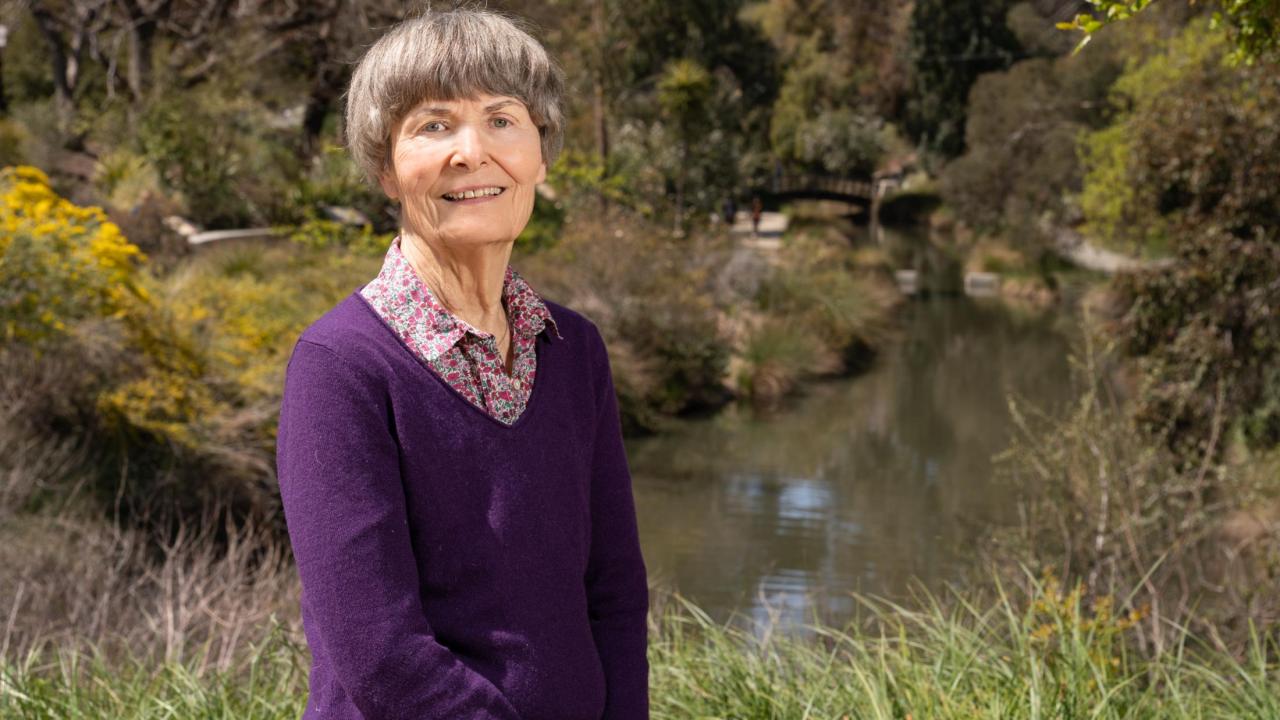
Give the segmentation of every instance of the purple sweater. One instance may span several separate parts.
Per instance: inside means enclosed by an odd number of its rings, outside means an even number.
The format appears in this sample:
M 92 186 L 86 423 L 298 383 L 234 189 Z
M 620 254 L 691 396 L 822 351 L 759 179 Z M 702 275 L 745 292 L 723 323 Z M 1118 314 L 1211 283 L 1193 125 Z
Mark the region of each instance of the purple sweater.
M 616 402 L 605 346 L 596 327 L 578 313 L 548 302 L 562 337 L 537 336 L 537 377 L 526 411 L 508 427 L 467 401 L 419 361 L 356 291 L 307 329 L 296 344 L 286 375 L 277 447 L 279 481 L 287 525 L 302 584 L 301 615 L 313 660 L 305 719 L 627 720 L 648 717 L 646 641 L 647 586 Z

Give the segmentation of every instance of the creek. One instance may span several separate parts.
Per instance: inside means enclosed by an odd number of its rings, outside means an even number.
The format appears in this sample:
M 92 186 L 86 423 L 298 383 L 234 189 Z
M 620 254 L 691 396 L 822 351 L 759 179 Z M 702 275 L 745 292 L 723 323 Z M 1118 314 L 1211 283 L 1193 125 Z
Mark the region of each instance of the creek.
M 971 567 L 977 539 L 990 527 L 1016 519 L 1019 489 L 1000 479 L 994 459 L 1014 438 L 1008 398 L 1048 411 L 1058 409 L 1072 397 L 1069 366 L 1075 315 L 1069 311 L 1019 312 L 997 301 L 936 294 L 910 301 L 900 315 L 900 330 L 868 371 L 854 377 L 813 382 L 780 409 L 765 414 L 737 405 L 711 418 L 681 421 L 674 431 L 627 442 L 642 543 L 652 585 L 684 595 L 719 622 L 732 618 L 802 631 L 806 623 L 840 624 L 853 616 L 854 592 L 902 599 L 917 585 L 936 591 Z

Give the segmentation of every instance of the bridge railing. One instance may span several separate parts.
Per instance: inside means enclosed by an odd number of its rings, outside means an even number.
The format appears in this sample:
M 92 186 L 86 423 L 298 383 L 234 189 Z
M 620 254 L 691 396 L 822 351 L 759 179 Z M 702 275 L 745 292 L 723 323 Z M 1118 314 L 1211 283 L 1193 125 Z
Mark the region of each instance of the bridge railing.
M 873 196 L 874 188 L 873 181 L 868 178 L 860 178 L 824 175 L 809 173 L 786 172 L 773 177 L 770 190 L 776 194 L 794 194 L 808 192 L 817 192 L 870 200 Z

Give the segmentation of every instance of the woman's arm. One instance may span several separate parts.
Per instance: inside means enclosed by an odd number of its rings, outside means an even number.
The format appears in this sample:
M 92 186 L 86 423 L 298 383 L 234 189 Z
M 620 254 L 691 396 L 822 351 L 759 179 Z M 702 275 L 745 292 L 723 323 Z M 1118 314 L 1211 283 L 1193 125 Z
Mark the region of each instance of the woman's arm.
M 595 368 L 602 381 L 597 382 L 597 419 L 593 455 L 591 502 L 591 547 L 585 580 L 589 615 L 594 641 L 604 669 L 607 690 L 606 707 L 602 720 L 639 720 L 648 718 L 647 612 L 648 608 L 648 587 L 639 542 L 630 475 L 623 445 L 617 402 L 604 342 L 595 332 Z
M 296 346 L 287 371 L 277 445 L 278 476 L 287 525 L 300 577 L 312 643 L 319 640 L 337 678 L 366 720 L 479 718 L 485 720 L 518 720 L 518 714 L 492 683 L 459 661 L 451 651 L 437 642 L 421 606 L 417 567 L 411 544 L 397 450 L 389 425 L 390 411 L 386 395 L 366 369 L 349 364 L 328 348 L 302 339 Z

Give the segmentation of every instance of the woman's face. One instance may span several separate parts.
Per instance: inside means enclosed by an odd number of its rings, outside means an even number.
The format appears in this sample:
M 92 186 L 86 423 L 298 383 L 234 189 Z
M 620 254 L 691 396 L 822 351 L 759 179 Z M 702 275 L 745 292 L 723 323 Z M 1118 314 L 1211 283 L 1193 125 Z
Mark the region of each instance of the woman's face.
M 481 95 L 471 99 L 424 101 L 410 111 L 391 133 L 391 166 L 380 179 L 384 192 L 402 205 L 401 222 L 405 231 L 430 242 L 435 241 L 454 246 L 512 242 L 525 227 L 532 211 L 536 184 L 545 180 L 546 168 L 541 152 L 541 137 L 524 104 L 513 97 Z

